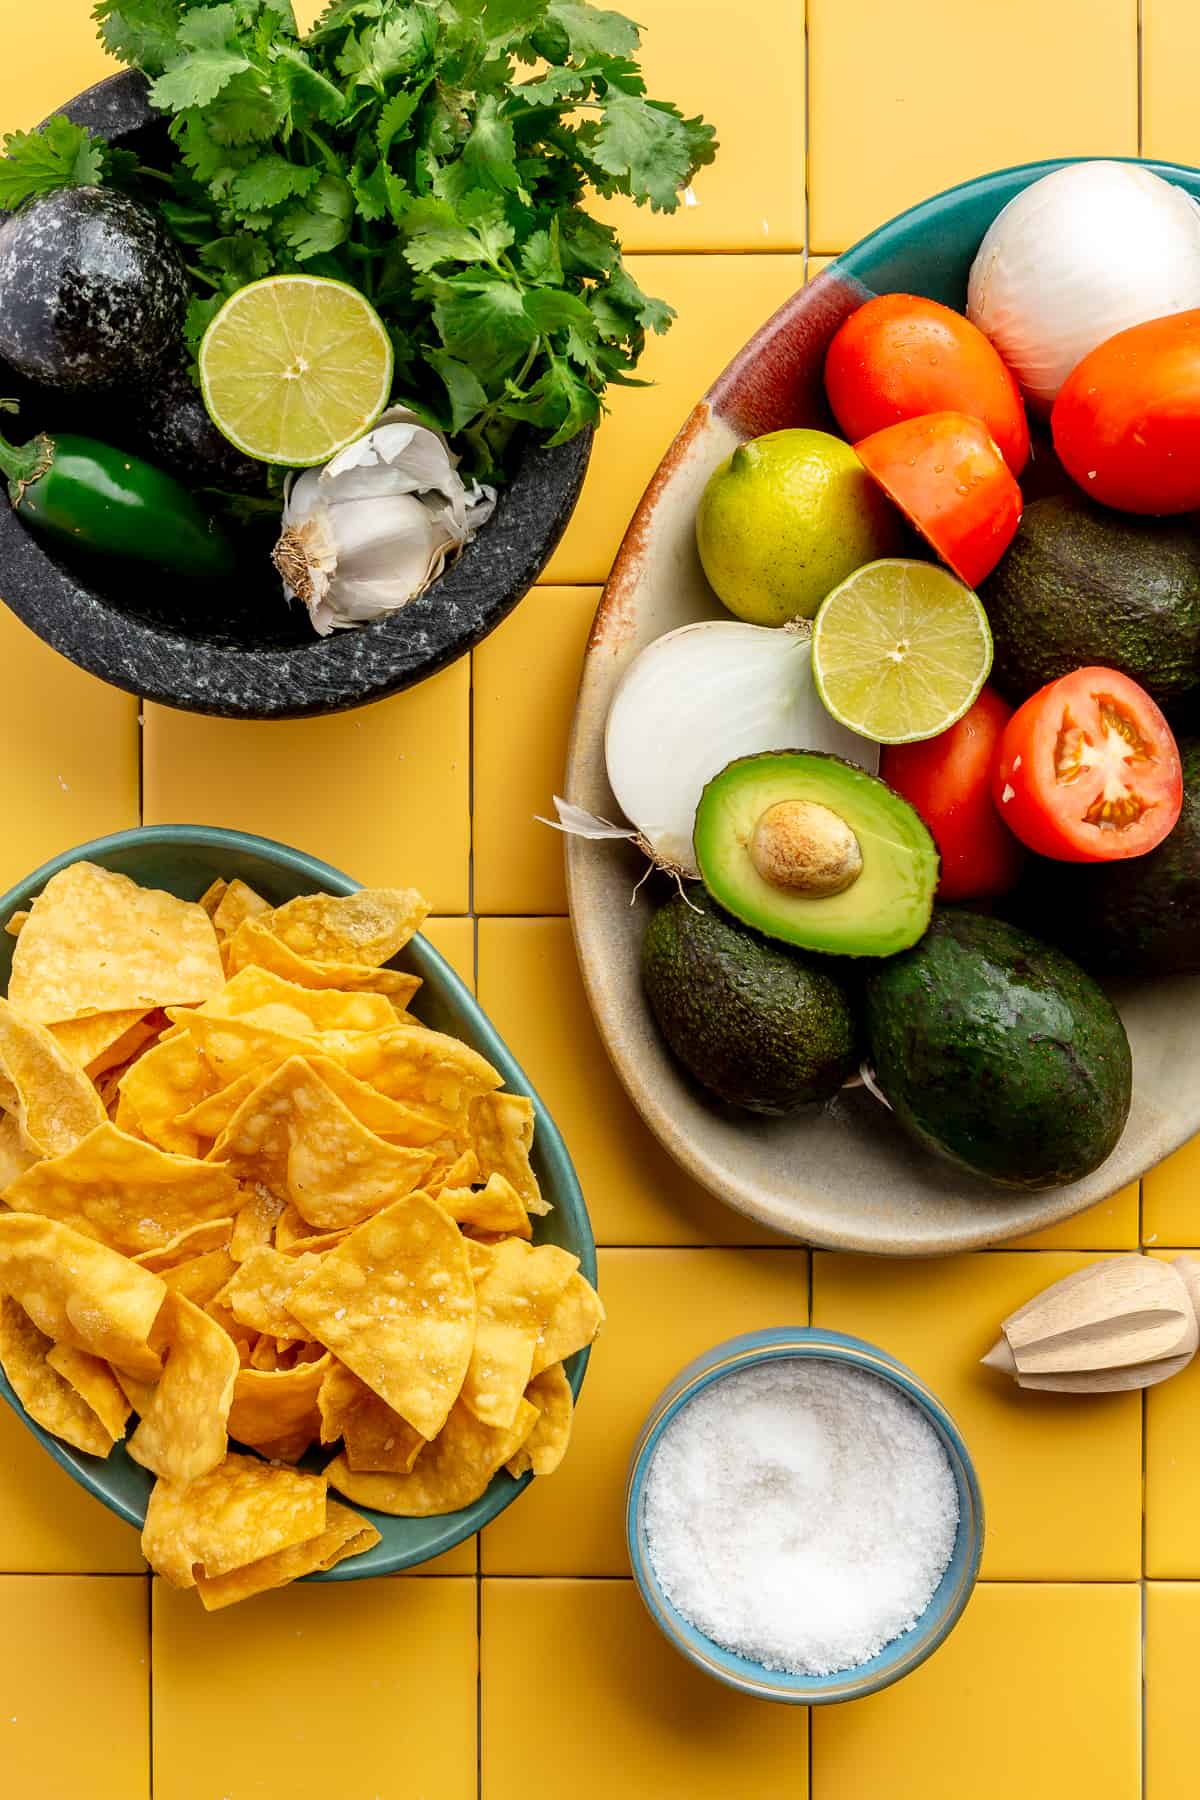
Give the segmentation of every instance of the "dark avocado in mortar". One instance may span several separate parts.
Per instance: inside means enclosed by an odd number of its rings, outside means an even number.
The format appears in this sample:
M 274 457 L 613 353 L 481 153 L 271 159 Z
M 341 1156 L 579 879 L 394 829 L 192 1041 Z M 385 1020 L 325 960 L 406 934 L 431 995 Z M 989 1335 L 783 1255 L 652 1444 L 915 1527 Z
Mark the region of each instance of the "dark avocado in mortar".
M 1101 974 L 1136 977 L 1200 972 L 1200 739 L 1178 739 L 1183 775 L 1183 805 L 1179 820 L 1165 840 L 1147 855 L 1094 865 L 1073 865 L 1032 858 L 1010 904 L 1013 916 L 1030 929 L 1067 946 L 1084 966 Z
M 1065 955 L 1002 920 L 950 907 L 936 911 L 929 931 L 917 947 L 872 969 L 865 985 L 865 1030 L 877 1081 L 901 1124 L 923 1144 L 972 1173 L 1004 1185 L 1029 1189 L 1055 1188 L 1083 1178 L 1107 1159 L 1121 1136 L 1130 1110 L 1132 1072 L 1131 1052 L 1120 1015 L 1099 986 Z
M 699 1083 L 725 1102 L 754 1113 L 780 1115 L 831 1097 L 858 1063 L 858 1035 L 847 991 L 829 970 L 828 959 L 813 958 L 764 938 L 727 915 L 697 883 L 664 903 L 652 918 L 643 943 L 642 974 L 652 1011 L 670 1050 Z
M 167 355 L 178 352 L 189 295 L 188 277 L 177 247 L 157 215 L 132 197 L 106 188 L 67 188 L 36 198 L 0 225 L 0 358 L 26 379 L 65 391 L 100 390 L 151 382 Z
M 1098 665 L 1117 669 L 1139 683 L 1160 703 L 1187 692 L 1200 681 L 1200 537 L 1192 520 L 1139 518 L 1095 506 L 1078 494 L 1040 498 L 1027 504 L 1011 548 L 980 588 L 994 640 L 993 682 L 1017 705 L 1048 683 L 1081 666 Z

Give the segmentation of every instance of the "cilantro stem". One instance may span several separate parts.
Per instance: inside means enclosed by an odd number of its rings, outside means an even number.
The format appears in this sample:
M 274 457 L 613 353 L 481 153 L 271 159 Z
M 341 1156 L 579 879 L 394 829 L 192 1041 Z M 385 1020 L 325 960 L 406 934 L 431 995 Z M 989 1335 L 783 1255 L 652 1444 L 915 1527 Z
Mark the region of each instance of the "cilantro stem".
M 299 128 L 301 135 L 317 149 L 324 161 L 329 172 L 337 176 L 342 176 L 344 166 L 343 161 L 316 130 L 305 124 Z

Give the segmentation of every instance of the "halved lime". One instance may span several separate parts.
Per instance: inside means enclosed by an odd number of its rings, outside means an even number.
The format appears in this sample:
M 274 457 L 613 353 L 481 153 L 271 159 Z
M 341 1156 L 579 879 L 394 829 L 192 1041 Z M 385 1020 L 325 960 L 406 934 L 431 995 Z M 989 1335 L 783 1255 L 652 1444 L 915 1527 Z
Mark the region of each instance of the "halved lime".
M 860 567 L 826 597 L 814 624 L 812 667 L 818 694 L 831 715 L 847 728 L 877 743 L 894 744 L 933 738 L 957 721 L 975 701 L 991 670 L 993 646 L 985 611 L 975 593 L 943 567 L 915 560 L 883 558 Z
M 260 461 L 295 467 L 321 465 L 372 427 L 389 401 L 394 367 L 393 347 L 378 313 L 362 293 L 345 283 L 304 275 L 281 275 L 256 282 L 234 293 L 211 322 L 200 347 L 199 368 L 204 401 L 215 424 L 240 451 Z

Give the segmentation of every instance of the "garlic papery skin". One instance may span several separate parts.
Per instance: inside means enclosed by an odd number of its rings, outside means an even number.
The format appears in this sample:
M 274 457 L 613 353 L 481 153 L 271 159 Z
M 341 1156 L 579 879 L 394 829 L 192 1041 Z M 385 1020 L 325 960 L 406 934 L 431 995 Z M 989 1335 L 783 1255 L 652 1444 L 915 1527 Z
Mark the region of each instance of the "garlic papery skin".
M 386 412 L 371 432 L 345 449 L 321 470 L 307 470 L 289 480 L 283 515 L 283 530 L 273 556 L 289 598 L 302 600 L 319 635 L 369 622 L 402 608 L 421 595 L 491 517 L 496 503 L 495 490 L 474 484 L 468 489 L 457 472 L 457 460 L 442 437 L 401 406 Z

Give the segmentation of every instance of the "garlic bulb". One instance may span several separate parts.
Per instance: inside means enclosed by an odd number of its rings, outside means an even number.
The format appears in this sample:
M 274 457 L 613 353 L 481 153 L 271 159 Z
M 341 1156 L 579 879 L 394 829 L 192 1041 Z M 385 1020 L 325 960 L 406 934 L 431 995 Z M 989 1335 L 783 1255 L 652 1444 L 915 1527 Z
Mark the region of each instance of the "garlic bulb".
M 368 622 L 401 608 L 422 594 L 492 515 L 496 501 L 495 490 L 474 484 L 468 489 L 457 472 L 457 461 L 440 434 L 425 426 L 407 408 L 395 407 L 384 414 L 371 432 L 339 453 L 325 468 L 306 470 L 289 480 L 281 536 L 273 555 L 289 598 L 302 600 L 319 635 Z

